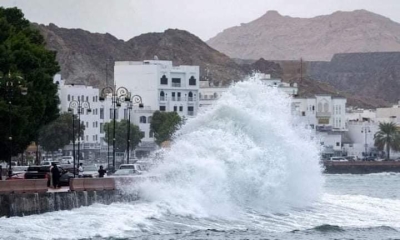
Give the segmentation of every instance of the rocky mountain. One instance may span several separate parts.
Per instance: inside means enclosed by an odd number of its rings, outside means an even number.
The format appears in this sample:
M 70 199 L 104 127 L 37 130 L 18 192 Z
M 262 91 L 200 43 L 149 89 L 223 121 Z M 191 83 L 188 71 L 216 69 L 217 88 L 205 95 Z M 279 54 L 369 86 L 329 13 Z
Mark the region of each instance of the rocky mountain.
M 310 77 L 327 83 L 342 91 L 355 95 L 362 96 L 368 96 L 369 98 L 380 99 L 394 104 L 400 100 L 400 52 L 383 52 L 381 53 L 359 53 L 335 54 L 330 62 L 313 62 L 307 63 L 307 73 Z
M 350 12 L 336 12 L 330 15 L 320 16 L 312 18 L 298 18 L 287 16 L 283 16 L 275 11 L 269 11 L 261 17 L 251 22 L 227 29 L 210 39 L 207 43 L 212 47 L 234 58 L 251 59 L 255 59 L 264 58 L 270 60 L 297 60 L 301 58 L 310 61 L 329 61 L 335 53 L 366 52 L 381 52 L 400 51 L 400 24 L 393 21 L 388 18 L 363 10 L 357 10 Z
M 225 84 L 242 79 L 245 73 L 235 62 L 225 55 L 213 49 L 206 44 L 194 35 L 186 31 L 169 29 L 162 33 L 150 33 L 141 35 L 126 41 L 119 40 L 110 34 L 103 34 L 93 33 L 79 29 L 70 29 L 60 28 L 53 24 L 49 26 L 34 24 L 40 31 L 45 38 L 48 48 L 57 51 L 57 59 L 61 66 L 61 73 L 68 83 L 77 83 L 91 85 L 100 87 L 106 85 L 106 79 L 111 84 L 113 80 L 113 65 L 114 61 L 139 61 L 148 59 L 152 59 L 156 56 L 161 60 L 172 60 L 175 65 L 199 65 L 202 71 L 200 76 L 204 77 L 207 70 L 208 77 L 213 79 L 215 85 Z
M 53 24 L 49 26 L 34 24 L 34 27 L 38 28 L 44 37 L 48 48 L 57 52 L 57 59 L 60 64 L 62 77 L 69 83 L 92 85 L 96 87 L 103 87 L 113 82 L 113 61 L 130 61 L 152 59 L 156 56 L 161 60 L 172 60 L 175 65 L 200 65 L 201 77 L 209 79 L 216 85 L 226 85 L 256 71 L 270 74 L 274 77 L 281 78 L 288 82 L 298 82 L 301 95 L 308 95 L 319 93 L 338 94 L 338 91 L 326 82 L 312 81 L 308 78 L 300 76 L 299 64 L 295 61 L 289 62 L 275 62 L 262 59 L 255 61 L 235 61 L 210 47 L 191 33 L 180 30 L 167 30 L 162 33 L 148 33 L 133 38 L 126 42 L 118 39 L 109 34 L 103 34 L 93 33 L 79 29 L 70 29 L 60 28 Z M 374 106 L 382 103 L 369 99 L 349 95 L 349 102 L 357 106 Z M 306 70 L 307 66 L 303 65 L 302 69 Z

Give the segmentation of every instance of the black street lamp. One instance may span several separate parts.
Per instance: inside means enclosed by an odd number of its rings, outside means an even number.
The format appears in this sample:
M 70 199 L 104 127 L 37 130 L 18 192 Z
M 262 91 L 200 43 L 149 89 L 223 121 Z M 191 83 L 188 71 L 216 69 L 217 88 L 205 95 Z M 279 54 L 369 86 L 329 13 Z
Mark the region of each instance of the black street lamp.
M 116 86 L 112 87 L 106 87 L 102 89 L 99 99 L 100 101 L 104 101 L 107 96 L 111 96 L 113 113 L 113 172 L 115 169 L 115 164 L 116 166 L 115 157 L 115 149 L 116 149 L 115 145 L 116 141 L 115 137 L 116 117 L 116 112 L 117 108 L 121 106 L 121 102 L 130 102 L 130 94 L 126 87 L 122 87 L 116 88 Z
M 91 112 L 90 103 L 86 101 L 80 101 L 80 99 L 78 96 L 78 100 L 73 100 L 69 103 L 68 112 L 70 112 L 72 113 L 73 121 L 73 148 L 74 160 L 73 158 L 74 166 L 74 178 L 76 175 L 75 169 L 76 167 L 76 162 L 75 157 L 76 159 L 75 150 L 75 144 L 74 125 L 74 113 L 73 109 L 77 109 L 78 119 L 78 154 L 77 152 L 78 160 L 78 165 L 79 167 L 80 157 L 80 145 L 81 137 L 80 133 L 81 131 L 80 127 L 81 125 L 80 116 L 83 112 L 86 107 L 88 113 L 90 113 Z
M 12 126 L 12 101 L 14 97 L 14 92 L 18 91 L 22 95 L 26 95 L 28 90 L 27 87 L 23 86 L 22 83 L 23 78 L 21 76 L 17 75 L 13 75 L 9 73 L 5 76 L 1 76 L 0 78 L 1 82 L 0 87 L 4 84 L 5 88 L 1 87 L 0 89 L 5 91 L 4 92 L 5 98 L 8 104 L 9 126 L 9 138 L 8 136 L 9 144 L 9 154 L 8 165 L 9 163 L 8 174 L 9 178 L 11 178 L 12 174 L 12 169 L 11 164 L 13 147 Z
M 128 116 L 127 137 L 127 164 L 129 164 L 130 143 L 130 110 L 132 109 L 132 105 L 134 104 L 138 104 L 139 106 L 139 108 L 143 108 L 143 105 L 141 96 L 137 95 L 133 95 L 135 96 L 132 96 L 131 101 L 127 102 L 127 112 Z

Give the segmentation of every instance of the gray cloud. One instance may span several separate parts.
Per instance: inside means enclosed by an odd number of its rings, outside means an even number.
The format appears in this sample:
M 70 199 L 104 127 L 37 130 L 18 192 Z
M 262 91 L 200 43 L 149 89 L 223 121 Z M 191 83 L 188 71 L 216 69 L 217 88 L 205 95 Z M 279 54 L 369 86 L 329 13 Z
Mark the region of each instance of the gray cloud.
M 149 32 L 161 32 L 168 28 L 177 28 L 187 30 L 203 39 L 207 40 L 227 28 L 251 21 L 261 16 L 268 10 L 277 10 L 283 15 L 287 15 L 295 17 L 311 17 L 328 14 L 338 10 L 347 11 L 359 9 L 365 9 L 388 17 L 395 21 L 400 22 L 400 5 L 398 0 L 384 0 L 380 1 L 372 0 L 301 0 L 209 0 L 129 0 L 0 0 L 0 5 L 6 7 L 16 6 L 22 9 L 27 19 L 31 21 L 46 24 L 53 23 L 59 26 L 69 28 L 81 28 L 93 32 L 103 33 L 108 32 L 119 38 L 126 40 L 138 35 Z

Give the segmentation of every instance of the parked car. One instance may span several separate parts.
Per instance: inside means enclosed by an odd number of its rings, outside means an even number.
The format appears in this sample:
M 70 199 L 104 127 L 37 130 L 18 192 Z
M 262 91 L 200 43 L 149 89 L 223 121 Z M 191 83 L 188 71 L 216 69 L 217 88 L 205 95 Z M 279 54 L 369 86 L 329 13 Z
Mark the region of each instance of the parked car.
M 132 169 L 137 171 L 138 172 L 143 172 L 145 169 L 142 165 L 138 164 L 134 163 L 136 164 L 121 164 L 119 168 L 120 169 Z
M 50 171 L 50 167 L 48 166 L 29 166 L 24 176 L 25 179 L 43 179 L 47 178 L 47 176 Z
M 376 159 L 376 158 L 372 156 L 367 156 L 369 157 L 365 157 L 361 160 L 364 161 L 375 161 Z
M 343 157 L 332 157 L 331 156 L 330 161 L 337 161 L 344 162 L 349 161 Z
M 95 178 L 99 176 L 98 169 L 99 171 L 99 167 L 96 166 L 98 165 L 93 165 L 89 166 L 84 166 L 83 169 L 83 177 L 86 178 Z
M 125 176 L 140 175 L 142 173 L 134 169 L 119 169 L 112 175 L 110 176 L 114 177 Z

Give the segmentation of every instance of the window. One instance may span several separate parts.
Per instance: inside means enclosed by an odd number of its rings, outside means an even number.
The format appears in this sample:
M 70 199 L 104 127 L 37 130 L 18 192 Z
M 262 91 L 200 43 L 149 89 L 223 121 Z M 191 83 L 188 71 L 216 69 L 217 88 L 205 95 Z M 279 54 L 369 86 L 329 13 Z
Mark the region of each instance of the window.
M 95 122 L 93 122 L 92 126 L 93 124 L 93 128 L 95 128 Z
M 160 94 L 160 101 L 165 101 L 166 100 L 164 91 L 161 91 Z
M 146 117 L 144 116 L 140 116 L 140 123 L 146 123 Z
M 302 110 L 302 116 L 305 116 L 306 115 L 304 110 L 303 112 Z
M 88 135 L 86 135 L 86 141 L 90 141 L 87 139 L 89 139 Z
M 67 101 L 70 101 L 70 94 L 68 94 L 67 99 Z
M 95 96 L 93 96 L 93 102 L 95 102 Z
M 176 96 L 175 98 L 176 94 L 177 93 L 173 92 L 172 93 L 171 97 L 172 95 L 172 101 L 176 101 Z
M 183 110 L 183 106 L 179 106 L 179 111 L 182 112 Z
M 161 106 L 159 107 L 160 111 L 166 111 L 166 107 L 165 106 Z
M 109 109 L 110 111 L 110 115 L 109 113 L 110 119 L 113 119 L 114 117 L 114 113 L 113 115 L 114 111 L 113 109 Z
M 152 116 L 149 116 L 148 119 L 148 123 L 151 123 L 152 121 Z
M 119 109 L 116 109 L 115 114 L 116 114 L 115 118 L 118 119 L 119 119 Z
M 174 106 L 173 110 L 174 108 L 174 112 L 177 112 L 177 106 Z
M 150 130 L 149 133 L 149 137 L 152 138 L 154 137 L 154 135 L 153 131 Z
M 340 146 L 340 143 L 338 142 L 336 142 L 336 146 Z
M 72 100 L 74 100 L 74 96 L 72 96 Z
M 164 75 L 163 75 L 160 80 L 160 84 L 164 85 L 168 85 L 168 78 Z
M 194 114 L 194 107 L 193 106 L 189 106 L 188 109 L 188 114 L 189 116 L 193 116 Z
M 329 112 L 329 107 L 328 103 L 324 103 L 324 112 Z
M 93 137 L 93 141 L 96 141 L 95 136 L 96 135 L 91 136 Z
M 89 98 L 90 97 L 86 96 L 86 101 L 89 102 Z
M 100 119 L 104 119 L 104 108 L 100 108 Z
M 89 125 L 87 121 L 86 124 L 86 128 L 89 128 Z
M 177 101 L 181 101 L 181 92 L 178 92 L 177 95 Z
M 81 95 L 81 101 L 84 101 L 84 95 Z
M 189 85 L 191 86 L 195 86 L 196 84 L 196 78 L 195 80 L 194 76 L 190 76 L 192 77 L 189 79 Z
M 104 123 L 100 123 L 100 133 L 104 133 L 104 128 L 103 130 L 104 127 Z
M 181 87 L 181 79 L 179 78 L 172 78 L 172 87 Z
M 188 101 L 193 101 L 193 94 L 194 93 L 190 92 L 188 94 Z

